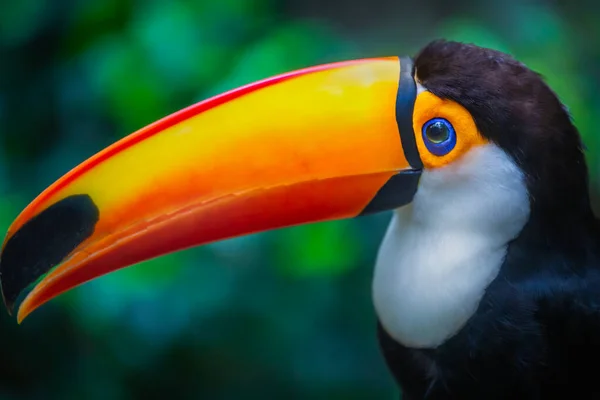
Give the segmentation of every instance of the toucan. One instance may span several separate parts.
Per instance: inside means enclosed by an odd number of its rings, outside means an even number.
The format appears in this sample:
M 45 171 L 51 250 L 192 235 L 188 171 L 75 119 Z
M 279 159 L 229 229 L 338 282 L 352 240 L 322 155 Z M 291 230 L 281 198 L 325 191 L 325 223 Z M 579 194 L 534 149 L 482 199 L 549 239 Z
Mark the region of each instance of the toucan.
M 282 74 L 229 91 L 176 112 L 120 140 L 75 167 L 41 193 L 18 216 L 7 231 L 0 258 L 2 297 L 10 313 L 18 303 L 18 322 L 59 294 L 106 273 L 175 251 L 233 237 L 300 224 L 358 217 L 391 210 L 391 221 L 376 258 L 372 284 L 372 296 L 382 357 L 406 399 L 545 399 L 600 398 L 600 383 L 593 363 L 600 360 L 600 231 L 591 205 L 583 141 L 567 109 L 541 76 L 508 54 L 472 44 L 436 39 L 412 57 L 375 57 L 326 64 Z

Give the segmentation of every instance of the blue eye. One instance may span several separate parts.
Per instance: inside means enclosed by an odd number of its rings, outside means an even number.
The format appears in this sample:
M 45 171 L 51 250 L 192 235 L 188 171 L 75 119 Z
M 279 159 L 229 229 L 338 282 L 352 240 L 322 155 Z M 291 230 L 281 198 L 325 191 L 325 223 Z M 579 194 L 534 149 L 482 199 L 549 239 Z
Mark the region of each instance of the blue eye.
M 441 118 L 435 118 L 430 120 L 423 125 L 422 132 L 424 142 L 428 150 L 433 154 L 437 156 L 443 156 L 452 151 L 456 144 L 456 133 L 451 123 L 445 119 Z

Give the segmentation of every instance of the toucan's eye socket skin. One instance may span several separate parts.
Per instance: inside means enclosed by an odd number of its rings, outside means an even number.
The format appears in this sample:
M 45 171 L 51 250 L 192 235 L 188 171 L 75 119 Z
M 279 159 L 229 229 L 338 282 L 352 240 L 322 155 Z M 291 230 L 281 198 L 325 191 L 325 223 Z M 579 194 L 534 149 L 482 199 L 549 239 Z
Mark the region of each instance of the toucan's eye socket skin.
M 433 118 L 425 123 L 422 129 L 423 139 L 426 147 L 431 153 L 437 156 L 443 156 L 449 153 L 456 146 L 456 133 L 451 123 L 443 118 Z
M 420 158 L 425 169 L 433 169 L 452 165 L 472 149 L 479 146 L 489 143 L 480 133 L 473 118 L 467 109 L 457 102 L 449 99 L 439 97 L 427 90 L 422 90 L 416 97 L 413 115 L 413 129 Z

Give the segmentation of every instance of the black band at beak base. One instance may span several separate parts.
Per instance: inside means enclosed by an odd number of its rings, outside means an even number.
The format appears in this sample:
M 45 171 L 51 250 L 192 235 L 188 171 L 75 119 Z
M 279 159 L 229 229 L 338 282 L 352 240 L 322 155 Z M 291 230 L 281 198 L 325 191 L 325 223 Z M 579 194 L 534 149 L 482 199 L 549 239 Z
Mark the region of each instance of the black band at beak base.
M 417 90 L 416 83 L 414 79 L 414 67 L 413 62 L 409 57 L 404 57 L 399 59 L 401 64 L 398 91 L 396 101 L 396 118 L 405 157 L 412 168 L 416 170 L 421 170 L 423 166 L 417 147 L 415 133 L 413 127 L 413 121 L 414 105 L 417 94 Z
M 408 57 L 401 57 L 400 62 L 400 73 L 396 105 L 396 120 L 405 157 L 412 169 L 399 172 L 390 178 L 360 214 L 365 215 L 398 208 L 411 202 L 416 192 L 423 165 L 419 155 L 413 125 L 414 104 L 417 96 L 417 88 L 414 78 L 413 61 Z

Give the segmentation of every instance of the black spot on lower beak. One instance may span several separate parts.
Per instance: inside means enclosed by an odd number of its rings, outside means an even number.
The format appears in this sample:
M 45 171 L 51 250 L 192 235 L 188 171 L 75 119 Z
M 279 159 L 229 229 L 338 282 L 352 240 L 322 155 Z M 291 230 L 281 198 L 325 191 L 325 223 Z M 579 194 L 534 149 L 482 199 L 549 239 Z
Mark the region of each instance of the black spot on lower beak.
M 15 302 L 20 294 L 29 286 L 66 258 L 79 244 L 92 235 L 99 217 L 99 211 L 90 196 L 83 194 L 70 196 L 55 203 L 24 224 L 7 242 L 0 256 L 0 282 L 4 302 L 8 310 L 12 312 Z

